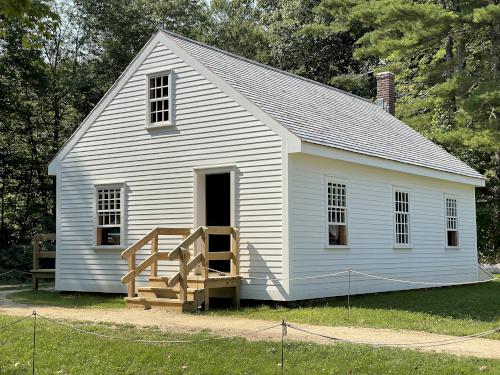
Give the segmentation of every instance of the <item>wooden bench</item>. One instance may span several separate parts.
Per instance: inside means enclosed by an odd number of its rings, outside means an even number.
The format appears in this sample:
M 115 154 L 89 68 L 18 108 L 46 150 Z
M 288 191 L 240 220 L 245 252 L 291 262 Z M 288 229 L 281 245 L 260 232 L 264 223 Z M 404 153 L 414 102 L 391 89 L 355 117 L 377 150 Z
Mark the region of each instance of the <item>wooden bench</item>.
M 32 276 L 32 290 L 38 290 L 39 280 L 42 279 L 48 279 L 55 280 L 55 269 L 40 268 L 40 259 L 46 259 L 48 258 L 55 259 L 56 255 L 55 251 L 42 250 L 40 246 L 40 241 L 46 241 L 55 242 L 56 236 L 53 232 L 48 234 L 39 234 L 34 236 L 33 241 L 33 269 L 31 270 Z

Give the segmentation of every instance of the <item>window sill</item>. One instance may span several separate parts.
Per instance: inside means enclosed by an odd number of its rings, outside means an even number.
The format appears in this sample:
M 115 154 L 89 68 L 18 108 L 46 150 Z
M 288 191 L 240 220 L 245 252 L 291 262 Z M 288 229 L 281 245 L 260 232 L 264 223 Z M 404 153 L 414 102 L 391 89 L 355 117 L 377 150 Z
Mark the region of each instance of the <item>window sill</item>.
M 328 245 L 324 247 L 326 248 L 324 249 L 328 250 L 343 249 L 350 249 L 350 246 L 348 245 Z
M 458 246 L 445 246 L 445 250 L 458 250 L 461 248 Z
M 173 127 L 173 123 L 171 122 L 157 122 L 157 123 L 150 124 L 152 123 L 146 125 L 145 128 L 148 130 L 159 129 Z
M 97 245 L 92 248 L 95 250 L 118 250 L 122 251 L 126 249 L 127 248 L 121 245 Z
M 396 249 L 403 250 L 411 250 L 413 249 L 411 245 L 395 245 L 394 244 L 393 249 L 398 250 Z

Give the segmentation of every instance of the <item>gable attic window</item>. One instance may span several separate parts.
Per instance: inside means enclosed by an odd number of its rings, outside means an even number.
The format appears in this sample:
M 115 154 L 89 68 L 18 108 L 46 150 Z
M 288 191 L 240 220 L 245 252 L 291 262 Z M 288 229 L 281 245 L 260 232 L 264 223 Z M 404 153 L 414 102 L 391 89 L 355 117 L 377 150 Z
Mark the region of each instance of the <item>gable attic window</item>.
M 105 248 L 110 247 L 124 247 L 125 244 L 123 222 L 124 224 L 124 188 L 123 184 L 115 184 L 111 185 L 106 185 L 96 186 L 95 190 L 96 208 L 96 246 Z
M 410 220 L 409 191 L 395 190 L 394 193 L 394 210 L 395 208 L 394 217 L 394 229 L 395 247 L 409 247 L 410 243 Z
M 327 245 L 332 247 L 337 246 L 347 246 L 347 198 L 346 193 L 347 191 L 346 184 L 333 181 L 327 181 L 327 215 L 328 221 L 327 228 L 328 238 Z
M 172 86 L 173 82 L 172 72 L 165 72 L 148 76 L 148 111 L 149 125 L 153 127 L 160 126 L 167 126 L 172 124 Z
M 457 201 L 455 198 L 447 197 L 445 199 L 446 230 L 447 236 L 446 240 L 448 247 L 458 247 L 458 224 Z

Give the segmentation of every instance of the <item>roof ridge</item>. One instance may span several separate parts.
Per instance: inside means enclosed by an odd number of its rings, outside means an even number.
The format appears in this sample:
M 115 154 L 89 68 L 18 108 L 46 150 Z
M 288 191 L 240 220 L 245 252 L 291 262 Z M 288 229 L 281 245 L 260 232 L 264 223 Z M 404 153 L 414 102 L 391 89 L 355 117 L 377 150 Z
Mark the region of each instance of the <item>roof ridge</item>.
M 307 78 L 275 67 L 245 57 L 202 42 L 198 41 L 177 33 L 173 32 L 162 27 L 158 29 L 165 33 L 170 35 L 196 44 L 230 56 L 262 67 L 268 69 L 311 83 L 318 85 L 331 90 L 336 91 L 342 94 L 347 95 L 352 97 L 376 105 L 368 99 L 362 97 L 340 89 L 330 85 Z

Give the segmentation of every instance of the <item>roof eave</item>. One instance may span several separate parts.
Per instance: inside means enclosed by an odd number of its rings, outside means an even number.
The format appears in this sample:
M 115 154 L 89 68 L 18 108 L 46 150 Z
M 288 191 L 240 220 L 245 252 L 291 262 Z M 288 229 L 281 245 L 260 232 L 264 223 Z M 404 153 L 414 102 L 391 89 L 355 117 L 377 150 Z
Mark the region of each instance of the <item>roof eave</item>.
M 485 178 L 478 173 L 478 177 L 445 171 L 414 164 L 411 164 L 370 155 L 322 145 L 306 141 L 302 141 L 301 149 L 301 153 L 349 162 L 406 173 L 416 175 L 448 181 L 481 187 L 485 187 Z

